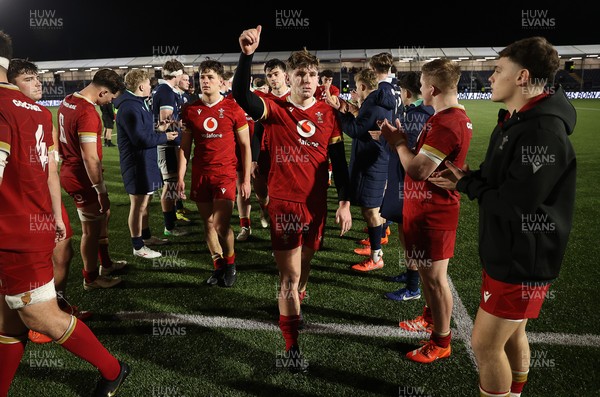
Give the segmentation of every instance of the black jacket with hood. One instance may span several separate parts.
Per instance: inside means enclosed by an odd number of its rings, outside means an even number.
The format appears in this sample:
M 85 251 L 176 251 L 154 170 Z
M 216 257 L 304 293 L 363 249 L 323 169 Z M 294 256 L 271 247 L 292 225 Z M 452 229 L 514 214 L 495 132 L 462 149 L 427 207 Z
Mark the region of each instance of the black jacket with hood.
M 558 276 L 572 224 L 575 197 L 576 155 L 568 137 L 574 131 L 577 113 L 560 86 L 555 86 L 551 94 L 526 110 L 514 113 L 507 119 L 507 109 L 499 112 L 499 122 L 492 134 L 486 156 L 478 171 L 473 172 L 462 178 L 457 185 L 457 190 L 467 194 L 469 198 L 478 200 L 480 210 L 479 223 L 479 255 L 484 269 L 492 279 L 509 283 L 540 282 L 550 282 Z

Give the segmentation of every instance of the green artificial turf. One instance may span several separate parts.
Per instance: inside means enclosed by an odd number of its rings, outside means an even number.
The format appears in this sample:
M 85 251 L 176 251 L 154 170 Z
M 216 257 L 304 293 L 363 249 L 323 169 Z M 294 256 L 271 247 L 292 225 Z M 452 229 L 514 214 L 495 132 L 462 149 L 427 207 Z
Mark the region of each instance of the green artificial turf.
M 320 334 L 301 330 L 300 343 L 311 369 L 308 374 L 293 375 L 276 368 L 276 359 L 285 345 L 279 331 L 238 329 L 192 325 L 184 322 L 159 323 L 118 318 L 117 313 L 140 312 L 164 316 L 175 313 L 257 320 L 275 326 L 278 318 L 277 299 L 278 277 L 271 251 L 268 230 L 260 228 L 257 203 L 253 200 L 252 219 L 253 234 L 248 241 L 235 244 L 239 278 L 233 289 L 206 286 L 205 281 L 212 271 L 212 262 L 204 241 L 200 215 L 193 212 L 189 235 L 171 239 L 172 243 L 160 249 L 165 257 L 151 261 L 133 257 L 127 222 L 129 203 L 119 172 L 118 148 L 104 148 L 104 169 L 111 200 L 110 247 L 112 258 L 130 260 L 130 265 L 121 275 L 124 281 L 117 287 L 109 290 L 83 291 L 79 247 L 81 229 L 71 198 L 64 196 L 74 231 L 75 256 L 71 265 L 67 294 L 70 302 L 95 314 L 86 322 L 111 353 L 130 364 L 133 369 L 119 396 L 159 397 L 234 396 L 478 396 L 478 376 L 464 341 L 455 341 L 451 358 L 427 366 L 406 361 L 402 353 L 418 345 L 418 338 Z M 560 277 L 552 286 L 539 318 L 529 322 L 528 331 L 537 332 L 598 335 L 599 318 L 596 302 L 599 274 L 599 191 L 596 184 L 600 178 L 600 100 L 574 100 L 579 120 L 571 139 L 578 157 L 577 197 L 574 224 Z M 366 237 L 358 208 L 353 208 L 354 224 L 350 232 L 341 238 L 334 222 L 336 189 L 330 188 L 329 213 L 324 249 L 315 256 L 303 311 L 306 322 L 397 327 L 398 321 L 421 315 L 424 299 L 400 303 L 384 299 L 383 294 L 401 286 L 385 279 L 403 271 L 402 251 L 393 224 L 389 244 L 383 247 L 385 268 L 364 275 L 349 268 L 362 259 L 351 251 L 358 246 L 356 240 Z M 37 345 L 28 345 L 9 396 L 69 397 L 90 395 L 98 375 L 94 368 L 53 344 Z M 536 358 L 523 396 L 599 396 L 600 381 L 597 369 L 600 348 L 531 344 Z M 450 262 L 449 274 L 471 320 L 478 308 L 481 271 L 477 256 L 477 204 L 463 197 L 455 256 Z M 484 157 L 499 105 L 488 101 L 462 101 L 475 127 L 467 163 L 475 170 Z M 152 231 L 160 236 L 164 225 L 158 195 L 150 206 Z M 235 212 L 231 220 L 235 234 L 240 230 Z M 190 201 L 185 207 L 195 209 Z

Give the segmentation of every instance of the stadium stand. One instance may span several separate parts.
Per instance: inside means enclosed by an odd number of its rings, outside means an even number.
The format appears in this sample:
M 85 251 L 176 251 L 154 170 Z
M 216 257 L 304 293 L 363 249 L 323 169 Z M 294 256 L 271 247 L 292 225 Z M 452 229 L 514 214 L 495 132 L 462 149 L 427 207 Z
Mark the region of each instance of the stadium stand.
M 489 85 L 488 78 L 493 73 L 494 60 L 502 47 L 450 48 L 420 48 L 416 47 L 400 48 L 390 49 L 322 50 L 315 51 L 325 68 L 340 72 L 334 78 L 333 83 L 341 88 L 344 94 L 343 87 L 348 84 L 348 90 L 353 88 L 355 73 L 367 66 L 367 62 L 371 55 L 386 51 L 391 53 L 396 60 L 395 66 L 398 73 L 411 70 L 419 70 L 423 63 L 437 57 L 447 57 L 460 61 L 463 72 L 459 84 L 459 92 L 483 92 Z M 51 99 L 64 96 L 60 89 L 52 88 L 52 83 L 59 87 L 63 84 L 65 92 L 72 92 L 85 86 L 97 68 L 108 67 L 125 72 L 133 68 L 146 68 L 152 76 L 166 61 L 165 57 L 148 56 L 144 57 L 49 61 L 38 62 L 44 84 L 48 87 L 44 97 Z M 580 46 L 557 46 L 561 59 L 561 69 L 556 78 L 567 90 L 588 91 L 600 89 L 600 45 L 582 45 Z M 196 67 L 203 60 L 209 58 L 217 60 L 223 64 L 227 70 L 233 70 L 237 64 L 239 53 L 214 53 L 208 54 L 175 55 L 185 66 L 187 72 L 194 76 L 193 87 L 197 81 Z M 254 57 L 253 74 L 261 75 L 264 61 L 272 58 L 287 59 L 291 51 L 279 51 L 277 52 L 257 52 Z

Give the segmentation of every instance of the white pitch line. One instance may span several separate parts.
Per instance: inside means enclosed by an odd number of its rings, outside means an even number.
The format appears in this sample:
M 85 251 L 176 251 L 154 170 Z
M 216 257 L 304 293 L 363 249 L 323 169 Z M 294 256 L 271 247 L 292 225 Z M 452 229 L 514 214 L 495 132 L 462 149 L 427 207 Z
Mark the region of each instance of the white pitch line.
M 554 333 L 547 333 L 527 332 L 529 343 L 536 343 L 554 345 L 579 346 L 586 347 L 600 347 L 600 335 L 584 334 L 576 334 Z
M 279 332 L 279 328 L 276 324 L 264 321 L 216 316 L 192 315 L 169 313 L 122 312 L 115 314 L 121 320 L 129 320 L 146 322 L 176 320 L 180 324 L 196 325 L 202 327 L 239 329 L 269 331 L 275 331 Z M 428 337 L 429 334 L 422 332 L 409 332 L 401 329 L 397 326 L 386 326 L 330 323 L 311 323 L 306 324 L 302 332 L 306 332 L 316 334 L 334 334 L 351 335 L 373 337 L 399 337 L 421 339 Z
M 453 310 L 452 315 L 456 328 L 453 332 L 452 339 L 458 339 L 464 342 L 468 353 L 473 365 L 477 368 L 475 356 L 470 343 L 471 335 L 473 327 L 473 322 L 468 313 L 459 295 L 455 288 L 450 276 L 448 276 L 448 282 L 451 293 L 453 297 Z
M 186 324 L 212 328 L 222 328 L 279 332 L 279 327 L 273 322 L 218 316 L 211 316 L 188 314 L 167 313 L 119 312 L 115 316 L 121 320 L 149 322 L 156 321 L 175 320 L 179 324 Z M 426 332 L 410 332 L 403 330 L 396 326 L 387 326 L 331 323 L 310 323 L 306 324 L 302 332 L 317 334 L 353 335 L 371 337 L 400 337 L 410 339 L 423 339 L 429 337 Z M 470 339 L 473 326 L 473 322 L 457 292 L 450 277 L 447 278 L 454 302 L 453 317 L 455 326 L 453 330 L 453 340 L 459 340 L 465 343 L 470 359 L 476 368 L 476 363 L 474 354 L 470 345 Z M 527 332 L 530 344 L 540 344 L 591 347 L 600 347 L 600 335 L 586 334 L 576 334 L 537 332 Z

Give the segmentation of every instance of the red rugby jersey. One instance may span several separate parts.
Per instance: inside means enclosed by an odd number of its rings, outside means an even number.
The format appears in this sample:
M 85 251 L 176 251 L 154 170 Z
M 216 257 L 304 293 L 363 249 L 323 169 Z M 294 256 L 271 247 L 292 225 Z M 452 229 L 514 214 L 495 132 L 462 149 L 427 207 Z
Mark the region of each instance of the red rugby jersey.
M 57 114 L 58 118 L 59 136 L 59 149 L 62 160 L 61 172 L 66 169 L 84 167 L 81 151 L 80 143 L 96 143 L 99 158 L 102 160 L 102 123 L 96 108 L 96 105 L 78 93 L 74 93 L 69 95 L 62 101 Z
M 244 111 L 233 99 L 224 98 L 211 105 L 207 105 L 200 99 L 182 109 L 182 119 L 187 128 L 192 134 L 194 145 L 192 164 L 192 170 L 203 175 L 220 175 L 236 177 L 236 171 L 237 159 L 235 151 L 236 145 L 236 132 L 248 127 Z
M 319 202 L 326 199 L 328 184 L 328 145 L 342 141 L 341 128 L 332 107 L 324 102 L 315 100 L 309 107 L 302 107 L 291 102 L 290 96 L 280 99 L 263 98 L 265 105 L 265 114 L 261 122 L 265 125 L 265 132 L 268 136 L 271 164 L 268 181 L 269 195 L 278 199 L 296 202 L 306 202 L 312 200 Z
M 451 161 L 459 168 L 463 168 L 472 136 L 472 124 L 463 107 L 451 107 L 433 115 L 428 120 L 418 138 L 416 148 L 416 153 L 424 154 L 438 165 L 435 171 L 440 171 L 447 168 L 444 163 L 445 159 Z M 404 207 L 405 215 L 421 217 L 425 228 L 437 230 L 455 230 L 458 225 L 460 195 L 459 191 L 450 191 L 439 187 L 428 181 L 415 181 L 406 173 L 404 184 Z
M 9 155 L 0 187 L 0 249 L 24 252 L 36 252 L 54 249 L 55 224 L 47 181 L 48 177 L 48 151 L 53 150 L 52 129 L 52 116 L 49 110 L 37 104 L 21 93 L 17 87 L 9 84 L 0 84 L 0 149 Z

